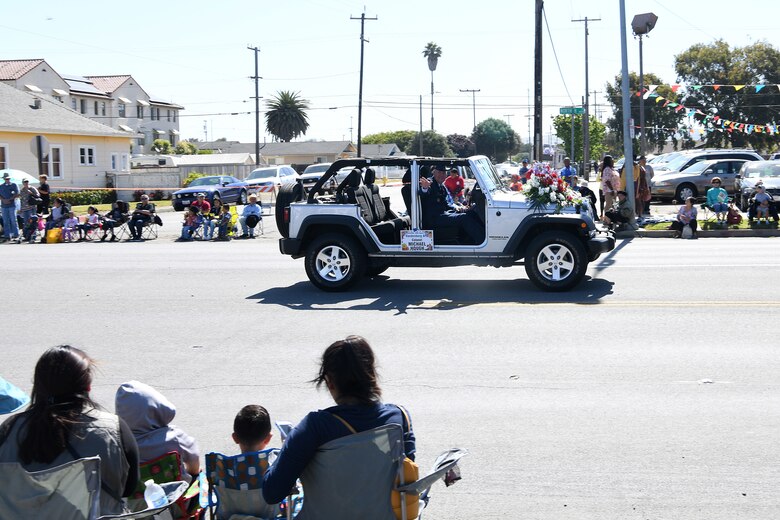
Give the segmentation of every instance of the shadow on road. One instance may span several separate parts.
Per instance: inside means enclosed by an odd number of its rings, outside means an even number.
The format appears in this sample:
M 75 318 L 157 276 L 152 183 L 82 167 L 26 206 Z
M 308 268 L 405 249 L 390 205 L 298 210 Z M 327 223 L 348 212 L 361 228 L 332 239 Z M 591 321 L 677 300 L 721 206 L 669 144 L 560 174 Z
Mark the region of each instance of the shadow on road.
M 380 276 L 371 280 L 367 279 L 350 291 L 342 293 L 331 293 L 320 291 L 308 282 L 300 282 L 288 287 L 277 287 L 246 297 L 262 304 L 278 305 L 297 310 L 353 310 L 394 311 L 398 314 L 403 314 L 412 309 L 452 310 L 476 305 L 507 304 L 598 304 L 601 298 L 612 293 L 613 282 L 586 276 L 585 280 L 572 291 L 561 293 L 549 293 L 540 291 L 527 279 L 511 280 L 401 280 Z

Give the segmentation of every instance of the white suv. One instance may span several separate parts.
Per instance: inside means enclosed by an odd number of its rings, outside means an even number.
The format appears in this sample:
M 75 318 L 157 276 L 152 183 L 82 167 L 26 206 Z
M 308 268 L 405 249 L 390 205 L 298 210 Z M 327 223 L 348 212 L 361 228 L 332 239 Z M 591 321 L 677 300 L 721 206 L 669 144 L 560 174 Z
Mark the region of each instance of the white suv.
M 282 253 L 297 258 L 304 257 L 307 276 L 314 285 L 325 291 L 345 290 L 366 276 L 373 277 L 392 267 L 439 267 L 461 265 L 507 267 L 522 263 L 530 280 L 541 289 L 552 291 L 570 290 L 583 279 L 589 262 L 614 249 L 615 241 L 613 233 L 595 228 L 593 209 L 587 201 L 580 206 L 566 208 L 556 214 L 553 207 L 531 208 L 521 193 L 509 190 L 487 157 L 476 156 L 465 159 L 398 158 L 376 159 L 348 159 L 335 161 L 308 193 L 301 183 L 283 186 L 277 198 L 276 219 Z M 476 182 L 469 195 L 477 218 L 485 228 L 484 239 L 480 244 L 471 243 L 452 229 L 423 229 L 421 207 L 418 197 L 420 170 L 436 164 L 458 168 L 464 177 L 474 178 Z M 373 168 L 382 166 L 402 167 L 406 170 L 400 192 L 403 202 L 391 203 L 390 198 L 380 195 Z M 341 182 L 332 196 L 319 195 L 320 187 L 344 167 L 353 168 L 351 173 Z M 394 212 L 391 208 L 404 207 L 406 212 Z

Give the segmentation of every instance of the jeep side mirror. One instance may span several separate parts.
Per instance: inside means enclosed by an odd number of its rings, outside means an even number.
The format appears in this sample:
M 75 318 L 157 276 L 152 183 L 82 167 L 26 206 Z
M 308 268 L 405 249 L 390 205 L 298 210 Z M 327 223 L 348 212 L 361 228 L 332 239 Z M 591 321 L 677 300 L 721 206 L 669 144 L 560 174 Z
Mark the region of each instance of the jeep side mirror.
M 735 177 L 735 179 L 740 179 L 742 178 L 740 174 L 736 174 Z

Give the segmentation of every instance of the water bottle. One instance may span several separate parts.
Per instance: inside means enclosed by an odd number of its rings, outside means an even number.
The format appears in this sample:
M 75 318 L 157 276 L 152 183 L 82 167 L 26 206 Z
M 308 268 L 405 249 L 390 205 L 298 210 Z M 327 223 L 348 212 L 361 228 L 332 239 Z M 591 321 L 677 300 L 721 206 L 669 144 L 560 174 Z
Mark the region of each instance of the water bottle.
M 149 509 L 150 508 L 159 508 L 167 505 L 168 501 L 165 493 L 160 485 L 156 483 L 151 479 L 150 479 L 145 482 L 146 488 L 144 492 L 144 498 Z

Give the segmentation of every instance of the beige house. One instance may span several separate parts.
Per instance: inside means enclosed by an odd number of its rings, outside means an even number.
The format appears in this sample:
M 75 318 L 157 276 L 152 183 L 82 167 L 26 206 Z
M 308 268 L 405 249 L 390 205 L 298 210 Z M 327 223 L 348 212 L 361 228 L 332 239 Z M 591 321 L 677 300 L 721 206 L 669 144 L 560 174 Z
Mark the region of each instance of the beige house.
M 4 84 L 0 84 L 0 168 L 10 168 L 22 170 L 35 176 L 44 173 L 48 174 L 50 184 L 54 190 L 61 188 L 106 188 L 106 174 L 110 172 L 130 171 L 130 137 L 127 132 L 116 130 L 82 116 L 52 97 L 41 93 L 26 92 Z

